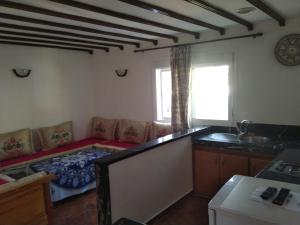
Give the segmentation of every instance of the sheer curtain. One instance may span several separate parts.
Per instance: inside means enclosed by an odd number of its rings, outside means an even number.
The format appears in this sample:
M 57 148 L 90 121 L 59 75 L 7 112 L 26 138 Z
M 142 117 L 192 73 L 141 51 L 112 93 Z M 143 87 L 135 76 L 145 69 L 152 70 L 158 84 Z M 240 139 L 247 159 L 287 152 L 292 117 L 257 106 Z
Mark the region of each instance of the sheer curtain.
M 172 87 L 172 111 L 171 109 L 172 114 L 171 118 L 172 128 L 174 132 L 189 128 L 188 127 L 188 117 L 189 87 L 190 83 L 191 61 L 191 46 L 181 46 L 179 47 L 173 47 L 171 50 L 171 65 Z

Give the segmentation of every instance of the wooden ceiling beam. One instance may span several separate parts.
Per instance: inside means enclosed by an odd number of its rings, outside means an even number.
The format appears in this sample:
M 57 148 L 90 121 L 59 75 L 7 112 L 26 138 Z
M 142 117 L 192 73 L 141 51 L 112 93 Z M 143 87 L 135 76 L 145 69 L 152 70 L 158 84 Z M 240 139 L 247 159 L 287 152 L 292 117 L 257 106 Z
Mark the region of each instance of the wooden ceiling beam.
M 49 1 L 66 5 L 73 7 L 78 8 L 89 11 L 114 17 L 134 22 L 148 25 L 161 28 L 175 31 L 192 35 L 197 39 L 200 37 L 200 33 L 191 31 L 177 27 L 171 26 L 166 24 L 160 23 L 154 21 L 148 20 L 135 16 L 110 10 L 96 6 L 72 0 L 47 0 Z
M 202 0 L 183 0 L 185 1 L 195 5 L 201 8 L 209 11 L 213 13 L 228 19 L 236 22 L 247 27 L 248 30 L 253 30 L 253 24 L 233 14 L 218 7 L 212 4 Z
M 6 0 L 1 0 L 0 2 L 0 6 L 18 10 L 25 11 L 32 13 L 36 13 L 49 16 L 75 21 L 96 25 L 117 29 L 143 34 L 160 37 L 170 39 L 174 41 L 174 42 L 178 42 L 178 37 L 171 35 L 161 33 L 152 31 L 145 30 L 137 28 L 121 25 L 104 21 L 94 19 L 86 17 L 79 16 L 71 14 L 68 14 L 51 10 L 34 6 L 29 5 L 21 3 L 8 1 Z M 121 34 L 118 35 L 121 36 Z
M 280 26 L 285 26 L 285 18 L 282 16 L 277 12 L 265 3 L 263 1 L 259 0 L 245 0 L 248 2 L 265 13 L 274 19 L 277 20 Z
M 0 18 L 7 19 L 15 20 L 23 22 L 31 23 L 35 24 L 44 25 L 61 28 L 75 30 L 79 31 L 105 35 L 131 39 L 133 39 L 154 43 L 152 44 L 157 45 L 158 41 L 156 40 L 145 38 L 134 36 L 124 34 L 109 32 L 91 28 L 73 25 L 55 22 L 27 17 L 15 15 L 4 13 L 0 13 Z
M 21 42 L 5 41 L 0 40 L 0 44 L 15 45 L 27 46 L 36 47 L 44 47 L 48 48 L 61 49 L 70 50 L 79 51 L 88 52 L 89 54 L 93 54 L 93 50 L 89 49 L 75 48 L 65 47 L 61 46 L 49 45 L 45 45 L 30 43 Z
M 154 5 L 137 0 L 118 0 L 120 1 L 137 7 L 145 9 L 154 13 L 156 13 L 171 17 L 185 22 L 190 23 L 210 29 L 218 31 L 221 35 L 225 34 L 225 30 L 224 28 L 213 25 L 197 19 L 192 18 L 164 8 Z
M 32 42 L 43 43 L 47 44 L 64 45 L 78 47 L 83 48 L 87 48 L 103 50 L 107 52 L 109 52 L 109 48 L 105 47 L 95 46 L 90 45 L 76 44 L 71 43 L 67 42 L 62 42 L 46 40 L 38 39 L 26 38 L 10 36 L 6 36 L 0 35 L 0 39 L 6 39 L 10 41 L 17 41 Z
M 25 31 L 31 31 L 44 33 L 51 34 L 61 35 L 65 36 L 76 37 L 100 41 L 103 41 L 112 42 L 125 44 L 132 45 L 136 46 L 138 48 L 140 47 L 140 43 L 136 42 L 132 42 L 115 39 L 106 38 L 102 37 L 87 35 L 77 33 L 69 32 L 58 30 L 54 30 L 42 28 L 28 26 L 22 25 L 13 24 L 5 23 L 0 22 L 0 27 L 14 29 Z
M 124 49 L 124 46 L 120 45 L 111 44 L 107 43 L 90 41 L 86 40 L 77 39 L 61 37 L 57 36 L 46 35 L 29 33 L 22 32 L 18 32 L 5 30 L 0 30 L 0 34 L 6 34 L 19 36 L 23 36 L 41 38 L 55 40 L 56 40 L 81 43 L 93 45 L 99 45 L 103 47 L 104 46 L 113 47 L 117 47 L 122 50 Z

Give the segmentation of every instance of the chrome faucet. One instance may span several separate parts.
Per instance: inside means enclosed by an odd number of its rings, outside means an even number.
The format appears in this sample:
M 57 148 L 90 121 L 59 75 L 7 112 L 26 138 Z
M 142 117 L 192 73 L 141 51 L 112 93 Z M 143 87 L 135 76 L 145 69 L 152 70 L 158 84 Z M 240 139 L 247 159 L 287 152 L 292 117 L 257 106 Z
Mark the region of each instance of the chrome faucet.
M 240 124 L 240 127 L 237 127 L 238 131 L 238 136 L 241 137 L 247 134 L 248 132 L 248 126 L 253 122 L 249 120 L 242 120 Z

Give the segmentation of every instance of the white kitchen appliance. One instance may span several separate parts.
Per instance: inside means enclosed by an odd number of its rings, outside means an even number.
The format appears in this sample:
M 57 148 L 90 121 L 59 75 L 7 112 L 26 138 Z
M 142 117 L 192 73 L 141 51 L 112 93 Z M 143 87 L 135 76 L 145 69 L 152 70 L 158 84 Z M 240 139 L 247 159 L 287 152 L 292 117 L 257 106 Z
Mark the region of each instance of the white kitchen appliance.
M 296 193 L 300 193 L 300 185 L 264 179 L 236 175 L 229 180 L 219 191 L 209 203 L 209 225 L 300 225 L 300 211 L 288 209 L 284 206 L 279 206 L 266 201 L 255 201 L 253 198 L 253 193 L 261 187 L 275 187 L 279 190 L 282 188 L 287 188 Z M 300 207 L 300 199 L 299 201 L 299 209 Z

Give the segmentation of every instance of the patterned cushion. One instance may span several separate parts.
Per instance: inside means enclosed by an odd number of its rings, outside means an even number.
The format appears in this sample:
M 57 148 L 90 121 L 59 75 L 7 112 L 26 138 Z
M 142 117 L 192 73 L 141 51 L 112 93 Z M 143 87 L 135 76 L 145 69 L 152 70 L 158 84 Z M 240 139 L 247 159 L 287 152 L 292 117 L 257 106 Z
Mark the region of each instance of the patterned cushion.
M 149 123 L 145 122 L 134 121 L 130 120 L 123 119 L 119 121 L 119 127 L 118 125 L 119 131 L 119 140 L 123 142 L 133 143 L 137 143 L 138 144 L 146 142 L 147 140 L 148 135 L 150 126 L 149 127 Z
M 101 139 L 110 140 L 114 140 L 115 138 L 115 133 L 118 121 L 114 119 L 107 119 L 98 117 L 94 117 L 93 119 L 92 126 L 92 136 Z
M 43 150 L 45 150 L 68 144 L 72 142 L 73 140 L 72 126 L 72 122 L 70 120 L 69 122 L 65 122 L 61 124 L 49 127 L 45 127 L 41 128 L 38 129 L 38 132 Z
M 32 154 L 31 130 L 29 129 L 24 129 L 13 132 L 0 134 L 0 161 L 18 157 L 20 156 Z
M 171 133 L 172 133 L 171 125 L 166 123 L 153 122 L 151 127 L 150 136 L 150 140 L 162 137 L 167 135 Z

